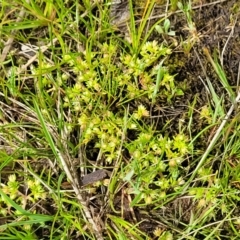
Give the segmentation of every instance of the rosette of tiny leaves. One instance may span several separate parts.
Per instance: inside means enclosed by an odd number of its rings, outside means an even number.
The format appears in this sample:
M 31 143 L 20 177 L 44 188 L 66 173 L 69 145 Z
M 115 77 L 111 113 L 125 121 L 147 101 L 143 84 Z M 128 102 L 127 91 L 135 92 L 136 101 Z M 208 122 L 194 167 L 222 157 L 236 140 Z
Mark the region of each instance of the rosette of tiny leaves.
M 106 160 L 110 163 L 116 156 L 116 152 L 120 145 L 122 136 L 124 109 L 121 105 L 126 99 L 133 101 L 145 95 L 151 97 L 156 87 L 156 72 L 155 68 L 159 60 L 163 60 L 167 55 L 171 54 L 171 50 L 163 45 L 159 45 L 157 41 L 150 42 L 146 42 L 139 51 L 139 54 L 133 54 L 124 52 L 118 47 L 119 43 L 113 41 L 109 43 L 102 43 L 100 51 L 94 51 L 86 52 L 80 56 L 73 54 L 66 54 L 63 59 L 70 69 L 76 76 L 75 82 L 72 87 L 68 87 L 65 92 L 64 105 L 74 112 L 77 117 L 79 126 L 83 131 L 83 138 L 82 142 L 86 144 L 92 140 L 95 142 L 95 147 L 99 149 L 104 155 Z M 140 103 L 133 115 L 132 121 L 126 126 L 130 129 L 135 129 L 137 125 L 133 122 L 149 116 L 149 111 Z M 173 82 L 174 78 L 169 74 L 166 67 L 165 76 L 162 85 L 160 84 L 159 94 L 169 94 L 175 86 Z M 118 106 L 118 112 L 116 116 L 109 108 L 115 101 Z M 156 151 L 159 151 L 155 144 Z M 154 154 L 152 159 L 156 159 Z M 145 164 L 150 160 L 146 160 Z
M 31 192 L 28 196 L 28 199 L 32 201 L 33 202 L 35 202 L 40 199 L 45 199 L 46 197 L 46 192 L 43 188 L 39 181 L 37 180 L 35 180 L 29 179 L 27 182 L 28 187 Z
M 146 203 L 159 200 L 159 196 L 166 196 L 164 193 L 170 188 L 172 189 L 177 188 L 185 182 L 180 176 L 182 169 L 180 165 L 184 158 L 188 153 L 191 148 L 187 137 L 182 133 L 177 135 L 171 139 L 160 134 L 156 136 L 152 133 L 145 133 L 141 132 L 135 141 L 133 141 L 127 145 L 128 150 L 132 157 L 132 162 L 125 168 L 127 168 L 126 172 L 131 172 L 131 179 L 128 179 L 131 185 L 135 186 L 133 193 L 135 193 L 139 203 L 142 201 Z M 164 176 L 164 172 L 168 172 L 168 175 Z M 153 184 L 159 187 L 154 189 Z
M 8 179 L 7 185 L 3 186 L 3 192 L 8 195 L 11 199 L 14 199 L 19 196 L 18 190 L 20 185 L 16 178 L 16 176 L 17 175 L 13 174 L 9 176 Z

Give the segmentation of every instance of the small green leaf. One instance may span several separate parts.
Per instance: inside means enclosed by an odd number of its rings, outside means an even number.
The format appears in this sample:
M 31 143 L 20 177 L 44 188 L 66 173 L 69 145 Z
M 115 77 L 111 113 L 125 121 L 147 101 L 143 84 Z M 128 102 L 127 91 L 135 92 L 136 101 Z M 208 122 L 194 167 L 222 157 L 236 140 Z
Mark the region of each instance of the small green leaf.
M 164 32 L 163 28 L 159 25 L 156 25 L 155 28 L 156 31 L 160 34 L 164 33 Z
M 170 27 L 170 20 L 169 19 L 165 19 L 164 24 L 164 29 L 166 33 L 167 33 Z
M 129 182 L 134 174 L 134 170 L 131 170 L 131 171 L 127 173 L 127 175 L 122 179 L 125 181 Z

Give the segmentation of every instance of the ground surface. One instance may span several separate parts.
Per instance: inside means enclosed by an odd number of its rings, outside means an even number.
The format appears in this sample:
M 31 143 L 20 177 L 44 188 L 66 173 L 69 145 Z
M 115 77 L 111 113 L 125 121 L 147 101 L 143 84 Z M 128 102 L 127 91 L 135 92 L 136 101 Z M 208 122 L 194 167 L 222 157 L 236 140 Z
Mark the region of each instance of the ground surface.
M 239 1 L 189 1 L 178 1 L 183 4 L 174 7 L 174 1 L 156 1 L 155 6 L 150 0 L 142 3 L 120 1 L 116 6 L 110 8 L 109 1 L 96 1 L 64 2 L 59 0 L 54 3 L 46 1 L 33 2 L 15 1 L 10 5 L 6 2 L 1 2 L 0 83 L 1 119 L 0 138 L 1 200 L 0 239 L 11 239 L 240 239 L 239 201 L 239 104 L 234 102 L 238 95 L 240 60 L 240 40 Z M 171 27 L 156 31 L 154 27 L 157 23 L 161 27 L 167 17 Z M 232 112 L 227 115 L 232 106 Z

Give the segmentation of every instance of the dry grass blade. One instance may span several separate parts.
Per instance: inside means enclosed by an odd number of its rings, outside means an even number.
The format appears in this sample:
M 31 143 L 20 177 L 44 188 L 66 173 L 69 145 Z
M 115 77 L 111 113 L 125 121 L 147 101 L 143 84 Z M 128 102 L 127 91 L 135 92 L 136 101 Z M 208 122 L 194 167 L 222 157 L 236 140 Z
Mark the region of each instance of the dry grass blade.
M 218 0 L 220 1 L 210 2 L 212 3 L 207 3 L 197 6 L 193 6 L 192 9 L 194 10 L 204 7 L 208 7 L 212 5 L 219 4 L 220 4 L 227 1 L 228 0 Z M 165 17 L 166 17 L 166 13 L 165 13 L 163 14 L 162 14 L 154 16 L 149 17 L 148 20 L 159 19 Z M 168 16 L 172 15 L 173 14 L 181 13 L 182 11 L 183 10 L 179 10 L 175 11 L 171 13 L 168 14 Z M 139 23 L 137 22 L 141 22 L 141 20 L 137 20 L 136 22 Z
M 201 158 L 201 159 L 195 169 L 187 183 L 184 188 L 183 193 L 185 193 L 193 179 L 194 179 L 199 169 L 201 168 L 209 154 L 213 148 L 221 133 L 224 127 L 232 114 L 232 113 L 236 107 L 236 106 L 240 100 L 240 92 L 238 92 L 238 94 L 234 102 L 231 106 L 222 122 L 216 132 L 206 150 Z
M 103 238 L 100 229 L 98 228 L 98 224 L 94 221 L 89 210 L 87 203 L 84 199 L 81 193 L 79 180 L 76 176 L 76 174 L 71 164 L 71 160 L 68 155 L 61 153 L 63 152 L 59 150 L 57 146 L 59 144 L 59 140 L 58 135 L 53 129 L 46 124 L 41 112 L 36 102 L 34 100 L 34 105 L 42 127 L 45 134 L 45 136 L 54 154 L 57 159 L 61 164 L 63 169 L 71 183 L 77 198 L 82 207 L 85 214 L 85 216 L 87 220 L 90 224 L 90 230 L 93 229 L 97 239 L 102 240 L 103 240 Z M 68 152 L 67 149 L 64 149 L 65 152 Z
M 18 74 L 22 73 L 23 71 L 27 69 L 27 67 L 33 63 L 35 61 L 37 61 L 38 54 L 37 53 L 32 57 L 30 58 L 26 64 L 22 65 L 18 71 Z M 39 50 L 43 53 L 51 46 L 55 44 L 58 40 L 57 38 L 56 38 L 51 41 L 53 42 L 51 42 L 46 46 L 39 47 L 41 48 Z
M 16 30 L 14 30 L 11 32 L 11 36 L 6 43 L 3 49 L 2 53 L 0 57 L 0 63 L 3 63 L 6 58 L 6 57 L 10 50 L 13 43 L 16 32 Z M 16 22 L 20 22 L 23 18 L 25 14 L 25 9 L 23 6 L 20 11 L 19 15 L 16 21 Z M 28 3 L 31 1 L 27 0 L 26 2 Z
M 127 0 L 87 0 L 76 2 L 59 0 L 51 1 L 18 0 L 10 2 L 3 0 L 0 4 L 1 31 L 0 54 L 0 149 L 1 195 L 6 197 L 0 203 L 0 213 L 4 216 L 0 220 L 0 239 L 21 237 L 26 236 L 30 239 L 56 239 L 60 237 L 68 239 L 191 239 L 195 238 L 208 239 L 226 236 L 239 238 L 239 178 L 240 146 L 239 135 L 240 69 L 238 49 L 238 29 L 239 7 L 234 0 L 145 1 Z M 26 210 L 19 217 L 18 208 Z
M 87 221 L 91 224 L 91 228 L 93 228 L 96 235 L 97 239 L 103 239 L 99 230 L 97 226 L 97 223 L 95 223 L 87 206 L 86 202 L 83 198 L 81 194 L 80 187 L 78 180 L 71 170 L 69 168 L 69 162 L 63 154 L 59 151 L 55 145 L 54 143 L 53 146 L 55 149 L 55 153 L 57 154 L 57 158 L 60 160 L 62 167 L 71 183 L 78 199 L 82 207 L 86 217 Z M 17 105 L 22 108 L 29 113 L 25 117 L 32 120 L 38 125 L 43 122 L 41 118 L 41 114 L 41 113 L 37 115 L 40 116 L 40 118 L 38 121 L 37 118 L 36 113 L 22 103 L 21 103 L 14 99 L 10 98 L 9 99 L 16 105 Z M 56 143 L 58 142 L 58 139 L 52 128 L 52 126 L 44 123 L 45 127 L 48 131 L 53 137 Z M 1 96 L 4 96 L 3 93 L 0 93 Z M 28 115 L 32 115 L 32 117 L 30 116 Z

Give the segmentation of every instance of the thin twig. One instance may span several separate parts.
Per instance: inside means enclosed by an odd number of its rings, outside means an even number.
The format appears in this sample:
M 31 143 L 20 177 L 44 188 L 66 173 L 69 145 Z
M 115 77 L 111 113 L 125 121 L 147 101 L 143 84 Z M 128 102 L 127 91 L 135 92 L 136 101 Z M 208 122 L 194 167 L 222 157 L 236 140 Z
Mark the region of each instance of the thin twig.
M 233 25 L 230 33 L 225 44 L 221 53 L 220 62 L 221 62 L 221 66 L 223 66 L 223 61 L 224 53 L 228 44 L 228 43 L 230 39 L 233 35 L 234 33 L 234 29 L 237 21 L 237 17 L 234 22 L 234 25 Z
M 226 0 L 218 0 L 220 1 L 211 2 L 213 3 L 208 3 L 197 6 L 194 6 L 190 9 L 195 10 L 201 8 L 210 6 L 216 4 L 222 3 L 228 1 Z M 149 19 L 147 20 L 152 20 L 162 18 L 166 18 L 166 13 L 161 14 L 157 15 L 147 18 Z M 174 14 L 180 13 L 183 11 L 181 10 L 176 10 L 178 11 L 171 12 L 168 16 L 168 17 Z M 119 25 L 118 26 L 118 27 L 125 26 L 126 22 L 123 23 Z M 142 21 L 142 19 L 138 20 L 135 22 L 138 23 Z

